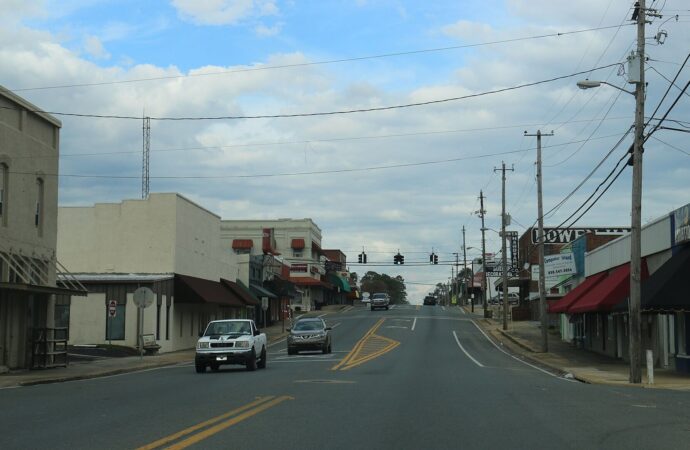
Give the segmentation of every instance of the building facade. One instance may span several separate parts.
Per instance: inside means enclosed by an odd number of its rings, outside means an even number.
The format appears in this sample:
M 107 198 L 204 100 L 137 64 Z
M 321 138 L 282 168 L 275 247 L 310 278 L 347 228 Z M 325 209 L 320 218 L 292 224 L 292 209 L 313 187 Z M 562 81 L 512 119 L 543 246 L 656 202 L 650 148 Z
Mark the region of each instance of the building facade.
M 128 200 L 118 203 L 103 203 L 87 207 L 63 207 L 59 209 L 58 254 L 73 271 L 75 276 L 90 289 L 88 297 L 72 301 L 69 320 L 71 344 L 98 344 L 111 343 L 133 347 L 140 344 L 139 327 L 143 322 L 143 334 L 154 338 L 161 351 L 172 351 L 192 347 L 208 322 L 215 319 L 253 317 L 257 303 L 246 289 L 236 283 L 237 265 L 233 254 L 220 250 L 220 217 L 176 193 L 154 193 L 144 200 Z M 140 287 L 148 287 L 154 292 L 154 304 L 142 311 L 133 302 L 134 291 Z M 111 305 L 115 314 L 109 311 Z
M 322 230 L 310 219 L 300 219 L 254 220 L 221 220 L 221 240 L 224 251 L 237 254 L 268 255 L 277 259 L 288 266 L 288 281 L 297 286 L 296 294 L 291 300 L 290 307 L 294 310 L 309 311 L 325 304 L 329 294 L 335 287 L 325 279 L 326 272 L 325 265 L 327 260 L 321 247 Z M 269 269 L 264 275 L 264 280 L 270 280 L 282 276 L 275 269 L 273 274 Z M 267 257 L 265 261 L 272 259 Z
M 0 88 L 0 370 L 50 365 L 57 361 L 44 359 L 48 344 L 61 336 L 55 336 L 56 304 L 63 305 L 65 297 L 82 289 L 71 290 L 58 287 L 56 250 L 57 224 L 59 135 L 61 124 L 58 120 L 21 98 Z

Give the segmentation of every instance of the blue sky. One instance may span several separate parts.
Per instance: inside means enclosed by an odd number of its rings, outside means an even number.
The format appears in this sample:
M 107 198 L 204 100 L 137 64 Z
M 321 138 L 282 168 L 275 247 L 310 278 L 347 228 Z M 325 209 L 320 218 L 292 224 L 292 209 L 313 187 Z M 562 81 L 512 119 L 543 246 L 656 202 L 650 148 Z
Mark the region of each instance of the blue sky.
M 635 28 L 627 25 L 632 1 L 626 0 L 550 0 L 420 1 L 120 0 L 20 1 L 0 0 L 0 83 L 48 111 L 162 117 L 193 117 L 315 112 L 398 105 L 480 93 L 624 62 L 635 39 Z M 554 130 L 555 136 L 544 139 L 544 200 L 547 211 L 574 188 L 632 124 L 634 98 L 610 88 L 579 91 L 574 82 L 585 75 L 527 88 L 435 105 L 378 112 L 305 118 L 166 122 L 152 121 L 151 191 L 178 191 L 226 218 L 310 217 L 323 229 L 324 247 L 342 248 L 352 262 L 364 246 L 373 261 L 388 262 L 399 248 L 408 261 L 426 261 L 432 249 L 449 261 L 460 246 L 460 227 L 467 226 L 467 246 L 479 247 L 479 220 L 474 214 L 480 188 L 487 197 L 487 225 L 499 229 L 500 179 L 492 170 L 504 161 L 516 169 L 508 175 L 507 206 L 520 233 L 536 219 L 533 138 L 523 138 L 523 131 Z M 75 206 L 140 196 L 141 121 L 61 117 L 60 204 Z M 645 149 L 643 218 L 646 222 L 689 202 L 686 187 L 690 169 L 686 133 L 658 132 Z M 648 114 L 652 112 L 688 52 L 690 11 L 684 0 L 655 2 L 665 16 L 646 27 L 649 37 L 664 29 L 669 34 L 664 45 L 647 41 Z M 578 225 L 625 225 L 629 224 L 630 174 L 626 172 Z M 547 225 L 558 225 L 597 187 L 630 143 L 630 137 L 572 199 L 547 219 Z M 450 273 L 449 266 L 384 269 L 419 283 L 446 281 Z M 490 42 L 511 41 L 498 44 L 326 64 L 311 64 L 326 61 Z M 620 86 L 629 87 L 617 66 L 588 74 Z M 526 40 L 520 38 L 616 25 L 621 27 Z M 670 117 L 688 120 L 688 96 L 683 97 Z M 411 297 L 421 299 L 427 286 L 410 284 Z M 489 251 L 499 250 L 500 240 L 489 232 Z M 690 75 L 686 66 L 677 83 L 684 85 Z M 91 175 L 95 178 L 75 178 L 67 175 Z M 66 85 L 74 87 L 27 90 Z

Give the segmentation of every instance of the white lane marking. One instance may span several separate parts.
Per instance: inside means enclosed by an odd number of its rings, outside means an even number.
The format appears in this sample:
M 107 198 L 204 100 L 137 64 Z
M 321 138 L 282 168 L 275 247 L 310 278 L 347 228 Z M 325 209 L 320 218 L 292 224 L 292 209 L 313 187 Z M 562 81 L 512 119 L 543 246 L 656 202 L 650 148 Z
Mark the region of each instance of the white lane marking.
M 464 309 L 463 307 L 460 307 L 461 314 L 466 315 L 467 313 Z
M 442 311 L 445 311 L 446 310 L 445 306 L 441 306 Z
M 510 357 L 524 364 L 548 375 L 563 381 L 569 382 L 573 382 L 577 383 L 577 380 L 572 380 L 559 376 L 523 360 L 514 356 L 498 346 L 474 321 L 472 321 L 473 325 L 479 330 L 490 343 L 500 351 Z
M 384 328 L 393 328 L 402 329 L 406 329 L 409 327 L 404 326 L 400 326 L 392 325 L 391 326 L 387 326 Z
M 474 362 L 478 366 L 483 368 L 484 366 L 467 352 L 466 350 L 461 344 L 455 331 L 453 331 L 453 334 L 456 342 L 460 349 L 464 352 L 466 356 Z
M 394 309 L 397 305 L 392 305 L 391 304 L 390 309 Z
M 339 322 L 337 323 L 332 325 L 331 328 L 333 329 L 339 326 L 340 324 L 341 326 L 341 322 Z
M 412 328 L 411 326 L 411 331 L 414 331 L 415 329 L 416 324 L 417 320 L 416 316 L 413 321 Z
M 282 360 L 275 360 L 269 362 L 271 363 L 268 364 L 285 363 L 293 363 L 314 362 L 327 362 L 340 361 L 336 358 L 332 358 L 330 359 L 308 359 L 288 360 L 290 359 Z
M 323 313 L 323 314 L 316 316 L 319 318 L 321 318 L 327 315 L 329 313 Z

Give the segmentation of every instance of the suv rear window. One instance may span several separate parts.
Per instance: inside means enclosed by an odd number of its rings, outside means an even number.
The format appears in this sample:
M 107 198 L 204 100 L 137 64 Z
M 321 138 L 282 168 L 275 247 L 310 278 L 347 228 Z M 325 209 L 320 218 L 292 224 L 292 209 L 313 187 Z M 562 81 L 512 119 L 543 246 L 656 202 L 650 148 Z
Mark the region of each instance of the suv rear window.
M 377 298 L 386 298 L 388 295 L 384 293 L 377 293 L 373 294 L 372 298 L 376 299 Z

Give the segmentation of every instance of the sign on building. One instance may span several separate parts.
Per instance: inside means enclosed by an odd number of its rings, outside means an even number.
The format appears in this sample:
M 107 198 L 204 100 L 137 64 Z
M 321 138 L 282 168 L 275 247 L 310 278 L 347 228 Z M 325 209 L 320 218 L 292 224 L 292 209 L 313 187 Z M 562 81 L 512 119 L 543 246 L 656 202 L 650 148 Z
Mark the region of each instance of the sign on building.
M 613 227 L 609 228 L 544 228 L 544 244 L 565 244 L 573 241 L 579 237 L 587 233 L 592 233 L 596 235 L 622 235 L 630 232 L 630 227 Z M 533 228 L 531 234 L 532 243 L 536 245 L 539 241 L 538 236 L 538 229 Z
M 690 241 L 690 203 L 674 211 L 673 215 L 674 217 L 674 240 L 675 244 L 678 244 Z
M 561 254 L 549 255 L 544 257 L 545 275 L 545 286 L 547 290 L 558 283 L 561 276 L 572 275 L 576 273 L 576 267 L 573 253 L 563 253 Z M 531 274 L 532 280 L 539 280 L 539 265 L 534 263 L 531 267 L 532 272 Z

